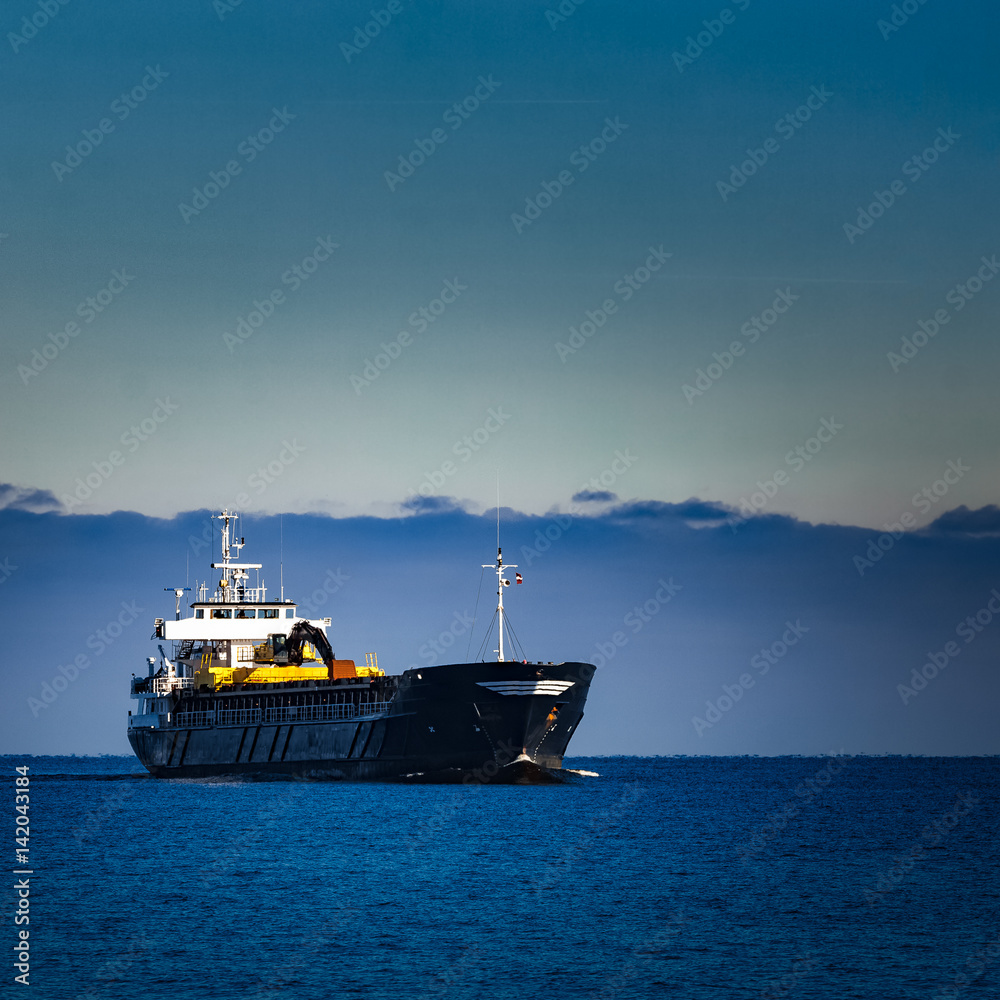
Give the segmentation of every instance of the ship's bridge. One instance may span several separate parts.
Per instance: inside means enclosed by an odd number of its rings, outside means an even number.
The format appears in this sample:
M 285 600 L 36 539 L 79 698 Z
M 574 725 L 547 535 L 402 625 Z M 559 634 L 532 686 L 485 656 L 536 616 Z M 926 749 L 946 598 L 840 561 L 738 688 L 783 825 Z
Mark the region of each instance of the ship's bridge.
M 221 537 L 222 560 L 210 564 L 213 569 L 221 570 L 221 577 L 211 591 L 207 580 L 196 585 L 196 600 L 189 606 L 194 610 L 191 615 L 182 619 L 180 615 L 180 598 L 186 588 L 176 588 L 176 621 L 156 620 L 155 637 L 180 642 L 199 641 L 205 643 L 266 641 L 269 635 L 287 633 L 296 618 L 297 607 L 294 602 L 285 600 L 283 592 L 278 600 L 268 600 L 266 589 L 260 579 L 261 564 L 233 561 L 245 544 L 245 539 L 230 534 L 231 522 L 234 529 L 237 515 L 225 510 L 215 519 L 222 520 Z M 318 626 L 330 625 L 329 618 L 312 623 Z M 255 571 L 256 583 L 250 584 L 250 571 Z
M 297 606 L 292 602 L 269 602 L 258 604 L 227 602 L 211 600 L 192 604 L 193 615 L 179 620 L 163 622 L 163 638 L 180 641 L 187 639 L 217 640 L 222 639 L 254 639 L 265 640 L 269 634 L 286 631 L 297 616 Z M 329 624 L 324 619 L 321 624 Z

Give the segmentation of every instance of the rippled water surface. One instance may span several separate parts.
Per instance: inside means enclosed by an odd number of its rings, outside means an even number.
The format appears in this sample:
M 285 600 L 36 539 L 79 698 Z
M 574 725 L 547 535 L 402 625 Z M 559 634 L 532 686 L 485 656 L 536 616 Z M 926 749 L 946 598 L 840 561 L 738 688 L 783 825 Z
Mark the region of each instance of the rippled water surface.
M 997 758 L 575 758 L 566 764 L 597 773 L 554 788 L 153 780 L 130 758 L 2 758 L 13 816 L 13 767 L 27 762 L 31 777 L 30 987 L 13 994 L 28 997 L 378 997 L 496 997 L 871 998 L 875 1000 L 1000 996 L 1000 848 Z M 6 920 L 5 953 L 11 954 L 15 926 Z

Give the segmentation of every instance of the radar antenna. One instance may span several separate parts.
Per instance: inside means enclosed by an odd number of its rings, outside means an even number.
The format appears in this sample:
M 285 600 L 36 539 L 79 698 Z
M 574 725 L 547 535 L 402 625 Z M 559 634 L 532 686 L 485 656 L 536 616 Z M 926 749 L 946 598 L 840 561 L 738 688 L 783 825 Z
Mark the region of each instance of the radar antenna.
M 191 591 L 192 587 L 187 586 L 180 588 L 162 588 L 167 592 L 173 592 L 175 596 L 175 620 L 180 621 L 181 616 L 180 611 L 180 604 L 182 596 L 186 592 Z

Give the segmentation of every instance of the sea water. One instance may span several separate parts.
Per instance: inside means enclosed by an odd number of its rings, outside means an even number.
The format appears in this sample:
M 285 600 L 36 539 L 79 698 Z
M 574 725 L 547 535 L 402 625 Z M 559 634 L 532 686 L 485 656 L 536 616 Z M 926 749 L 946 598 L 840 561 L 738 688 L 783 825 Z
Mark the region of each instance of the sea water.
M 406 785 L 320 782 L 151 779 L 131 757 L 6 757 L 9 871 L 6 897 L 4 995 L 31 997 L 142 998 L 525 997 L 862 998 L 878 1000 L 1000 997 L 1000 851 L 997 758 L 828 757 L 738 758 L 573 758 L 565 763 L 584 772 L 557 786 Z M 29 864 L 17 864 L 13 839 L 16 765 L 28 765 L 30 808 Z M 15 982 L 19 930 L 29 930 L 29 986 Z M 15 887 L 27 879 L 26 898 Z

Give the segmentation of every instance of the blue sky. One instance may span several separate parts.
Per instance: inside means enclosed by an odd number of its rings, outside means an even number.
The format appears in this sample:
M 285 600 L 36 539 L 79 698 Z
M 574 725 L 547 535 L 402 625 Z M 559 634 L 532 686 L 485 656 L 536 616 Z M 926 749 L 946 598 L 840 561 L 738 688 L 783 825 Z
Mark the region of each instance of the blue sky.
M 119 3 L 67 6 L 5 59 L 8 148 L 1 177 L 6 191 L 2 424 L 14 439 L 5 480 L 75 499 L 75 487 L 166 399 L 178 407 L 76 511 L 132 509 L 159 515 L 230 502 L 294 437 L 305 450 L 253 509 L 390 514 L 501 407 L 512 417 L 454 472 L 440 491 L 490 505 L 500 467 L 506 495 L 519 508 L 541 514 L 604 469 L 618 448 L 638 454 L 624 494 L 678 503 L 694 495 L 736 504 L 827 416 L 845 424 L 842 434 L 768 506 L 809 519 L 874 526 L 892 516 L 952 458 L 973 465 L 952 499 L 975 507 L 991 501 L 996 437 L 992 409 L 997 289 L 988 281 L 960 310 L 947 299 L 997 252 L 994 187 L 997 157 L 990 9 L 976 4 L 926 5 L 885 39 L 878 25 L 891 4 L 749 5 L 722 25 L 717 4 L 582 5 L 553 25 L 546 4 L 404 6 L 356 56 L 341 50 L 370 19 L 369 6 L 243 3 L 228 11 L 201 0 L 156 11 Z M 889 357 L 941 308 L 949 321 L 895 372 Z M 853 242 L 844 229 L 897 180 L 906 190 Z M 557 347 L 610 299 L 618 308 L 574 354 L 561 356 Z M 796 301 L 752 342 L 741 330 L 787 290 Z M 226 343 L 261 300 L 285 297 L 245 341 Z M 635 288 L 618 283 L 644 266 L 652 246 L 671 256 Z M 464 289 L 422 330 L 419 310 L 434 305 L 450 280 Z M 62 167 L 103 121 L 112 130 L 67 174 Z M 926 170 L 914 165 L 942 131 L 958 135 Z M 14 33 L 36 4 L 7 7 L 4 30 Z M 321 239 L 339 245 L 295 285 Z M 390 363 L 365 387 L 351 380 L 382 355 Z M 721 32 L 687 66 L 705 21 Z M 407 156 L 420 165 L 400 185 L 385 180 Z M 539 198 L 545 206 L 526 228 L 511 220 Z M 384 350 L 404 331 L 412 337 L 394 360 Z M 684 394 L 713 363 L 707 392 Z M 734 341 L 746 349 L 727 369 L 723 365 Z M 719 193 L 746 164 L 736 193 Z M 561 174 L 572 180 L 547 204 Z M 186 215 L 201 190 L 206 208 Z
M 0 162 L 4 321 L 0 357 L 5 503 L 30 521 L 51 510 L 115 529 L 115 510 L 155 519 L 229 505 L 254 516 L 319 513 L 396 538 L 419 496 L 476 517 L 495 505 L 499 471 L 503 503 L 530 520 L 567 511 L 579 490 L 611 490 L 623 504 L 716 504 L 809 532 L 844 529 L 848 569 L 858 541 L 898 523 L 918 541 L 947 510 L 991 511 L 996 498 L 997 259 L 995 9 L 981 3 L 923 4 L 903 19 L 890 4 L 606 3 L 417 4 L 225 3 L 185 0 L 157 9 L 118 2 L 61 5 L 55 14 L 19 0 L 2 13 L 6 153 Z M 937 743 L 905 728 L 885 745 L 916 750 Z M 953 562 L 930 563 L 926 588 L 953 578 Z M 849 608 L 864 580 L 855 572 L 833 604 Z M 964 560 L 971 550 L 993 544 L 982 532 L 961 539 Z M 705 573 L 725 573 L 726 557 L 707 549 Z M 33 530 L 44 563 L 47 532 Z M 27 587 L 22 570 L 4 586 Z M 923 627 L 901 616 L 892 629 Z M 959 559 L 946 545 L 934 557 Z

